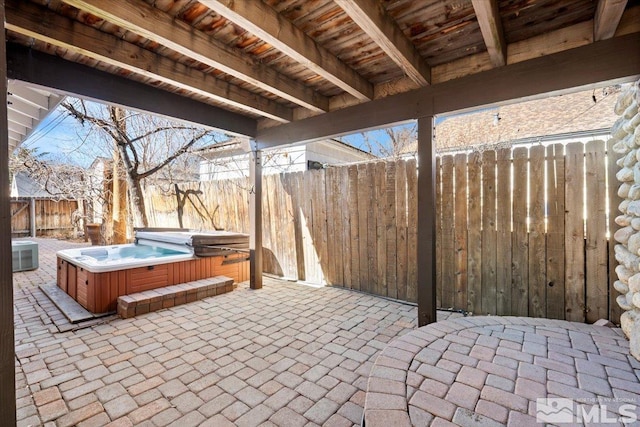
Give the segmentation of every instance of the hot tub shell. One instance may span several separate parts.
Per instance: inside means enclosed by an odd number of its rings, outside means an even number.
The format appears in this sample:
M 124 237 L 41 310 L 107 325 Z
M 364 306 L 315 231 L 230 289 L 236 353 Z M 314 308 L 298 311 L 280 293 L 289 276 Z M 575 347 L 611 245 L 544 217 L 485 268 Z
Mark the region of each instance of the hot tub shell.
M 82 249 L 65 250 L 57 252 L 57 285 L 90 312 L 99 313 L 115 311 L 117 307 L 117 298 L 120 296 L 203 279 L 222 275 L 232 278 L 236 283 L 249 280 L 249 261 L 246 253 L 229 250 L 224 250 L 222 255 L 203 257 L 196 257 L 187 245 L 179 247 L 183 253 L 160 258 L 111 261 L 104 263 L 95 262 L 93 258 L 81 255 Z M 129 247 L 134 245 L 107 246 L 110 249 Z

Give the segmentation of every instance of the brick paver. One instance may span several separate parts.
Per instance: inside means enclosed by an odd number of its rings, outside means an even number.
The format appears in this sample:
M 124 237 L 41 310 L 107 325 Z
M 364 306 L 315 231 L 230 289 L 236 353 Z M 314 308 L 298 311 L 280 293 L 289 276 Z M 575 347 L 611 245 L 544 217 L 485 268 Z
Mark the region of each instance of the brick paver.
M 414 330 L 417 312 L 414 306 L 337 288 L 317 288 L 266 278 L 263 290 L 252 292 L 245 283 L 232 292 L 126 319 L 109 318 L 96 320 L 79 328 L 72 326 L 39 289 L 37 285 L 55 282 L 56 270 L 55 251 L 83 245 L 50 239 L 34 239 L 39 243 L 40 269 L 14 274 L 18 411 L 18 426 L 51 424 L 84 426 L 127 425 L 162 426 L 223 425 L 357 425 L 361 421 L 369 372 L 379 352 L 391 341 Z M 406 343 L 394 353 L 406 359 L 416 344 Z M 391 366 L 386 374 L 392 379 L 406 377 L 406 371 Z M 391 414 L 380 420 L 408 419 L 407 415 Z M 461 340 L 455 351 L 463 356 L 469 355 Z M 441 319 L 448 317 L 450 313 L 438 312 Z M 448 380 L 453 375 L 443 369 Z
M 420 425 L 497 426 L 535 426 L 536 398 L 554 397 L 584 400 L 580 403 L 587 405 L 591 402 L 608 402 L 608 409 L 615 409 L 614 397 L 625 399 L 624 403 L 640 406 L 640 363 L 628 355 L 628 343 L 619 329 L 546 319 L 483 317 L 468 317 L 451 319 L 421 328 L 394 340 L 379 354 L 371 371 L 365 406 L 366 426 L 394 417 L 396 426 Z M 413 352 L 413 359 L 397 349 L 407 349 L 412 344 L 421 343 Z M 408 418 L 398 418 L 397 409 L 405 405 Z

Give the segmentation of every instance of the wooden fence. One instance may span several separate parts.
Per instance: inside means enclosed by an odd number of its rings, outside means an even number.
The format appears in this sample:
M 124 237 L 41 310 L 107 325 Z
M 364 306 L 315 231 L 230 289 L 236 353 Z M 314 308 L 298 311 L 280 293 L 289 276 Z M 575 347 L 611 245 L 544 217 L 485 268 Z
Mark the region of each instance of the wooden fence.
M 519 315 L 586 321 L 608 318 L 617 321 L 620 313 L 615 302 L 615 291 L 609 294 L 616 264 L 608 235 L 618 204 L 615 185 L 612 192 L 607 186 L 617 170 L 607 165 L 606 147 L 603 141 L 562 145 L 523 147 L 443 155 L 437 160 L 437 294 L 439 306 L 466 310 L 478 314 Z M 340 286 L 413 302 L 417 299 L 416 253 L 417 241 L 417 173 L 415 159 L 391 161 L 380 161 L 314 171 L 265 176 L 263 184 L 263 240 L 266 271 L 295 279 Z M 200 188 L 202 200 L 208 212 L 197 213 L 193 204 L 184 206 L 185 226 L 199 228 L 219 227 L 247 232 L 250 183 L 245 179 L 192 184 L 190 188 Z M 177 226 L 175 198 L 156 195 L 149 204 L 149 218 L 157 226 Z
M 58 201 L 47 199 L 35 199 L 35 220 L 37 236 L 47 236 L 66 235 L 71 234 L 74 228 L 72 221 L 72 214 L 78 208 L 77 201 L 65 200 Z M 12 237 L 23 237 L 30 235 L 30 208 L 28 199 L 11 200 L 11 221 Z

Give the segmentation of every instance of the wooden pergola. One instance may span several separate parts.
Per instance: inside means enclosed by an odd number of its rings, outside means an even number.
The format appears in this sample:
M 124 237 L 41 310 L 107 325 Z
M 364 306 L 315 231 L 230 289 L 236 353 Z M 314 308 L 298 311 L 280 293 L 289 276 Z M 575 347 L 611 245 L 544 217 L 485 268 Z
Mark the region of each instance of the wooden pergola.
M 254 185 L 251 213 L 251 288 L 261 288 L 261 150 L 267 147 L 311 141 L 416 120 L 418 124 L 418 323 L 422 325 L 435 321 L 435 196 L 433 116 L 464 110 L 610 84 L 632 81 L 640 76 L 640 5 L 635 0 L 535 0 L 531 1 L 467 0 L 452 2 L 438 0 L 5 0 L 1 11 L 4 25 L 0 72 L 5 85 L 10 78 L 62 95 L 74 95 L 192 122 L 252 138 Z M 0 264 L 0 417 L 6 425 L 15 424 L 15 369 L 12 276 L 10 263 Z M 9 180 L 6 173 L 0 175 L 0 256 L 9 260 L 10 244 Z M 7 171 L 9 139 L 6 129 L 1 136 L 0 165 Z M 0 122 L 7 123 L 7 107 L 1 109 Z M 7 105 L 6 85 L 2 104 Z

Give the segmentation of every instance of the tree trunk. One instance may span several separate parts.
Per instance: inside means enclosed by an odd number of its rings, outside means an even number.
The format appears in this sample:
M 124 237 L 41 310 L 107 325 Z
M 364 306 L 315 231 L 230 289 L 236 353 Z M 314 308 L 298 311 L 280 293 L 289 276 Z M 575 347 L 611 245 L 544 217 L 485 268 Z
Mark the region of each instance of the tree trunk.
M 141 179 L 136 176 L 134 171 L 127 170 L 127 181 L 132 209 L 133 223 L 134 227 L 148 227 L 148 222 L 145 205 L 144 194 L 141 183 Z
M 125 169 L 120 153 L 119 149 L 115 149 L 113 157 L 113 208 L 112 212 L 113 222 L 113 238 L 112 240 L 114 244 L 122 244 L 127 243 L 127 218 L 126 195 L 126 180 L 122 178 L 122 173 Z M 115 107 L 114 110 L 114 117 L 116 120 L 116 125 L 124 134 L 126 131 L 125 111 L 120 108 Z M 116 147 L 118 145 L 116 140 Z

